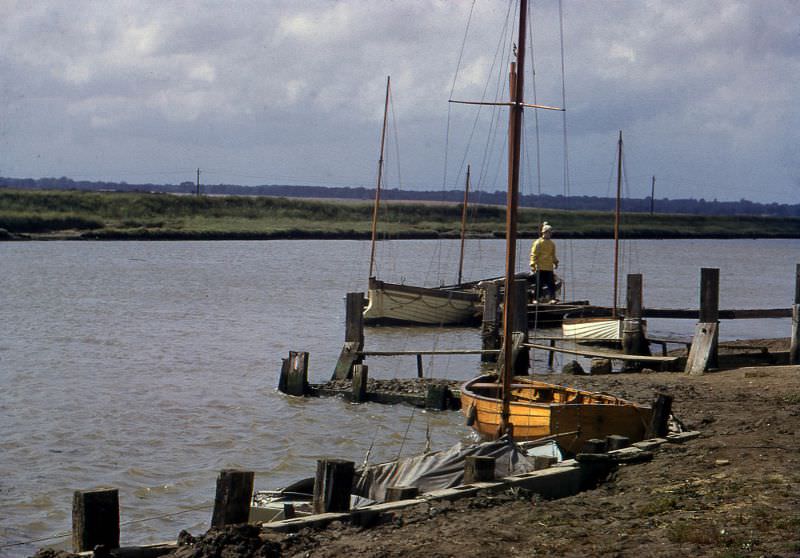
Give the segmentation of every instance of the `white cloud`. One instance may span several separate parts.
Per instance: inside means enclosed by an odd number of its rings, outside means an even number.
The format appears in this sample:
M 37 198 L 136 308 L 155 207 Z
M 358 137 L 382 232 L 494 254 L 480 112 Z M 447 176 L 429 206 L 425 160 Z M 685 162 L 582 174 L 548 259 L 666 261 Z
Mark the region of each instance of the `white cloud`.
M 407 184 L 436 185 L 441 175 L 447 114 L 451 115 L 450 160 L 458 162 L 476 110 L 447 106 L 471 4 L 440 1 L 373 2 L 365 0 L 276 0 L 137 2 L 122 0 L 57 3 L 8 1 L 0 5 L 0 149 L 12 164 L 3 171 L 32 176 L 66 174 L 70 169 L 50 168 L 28 154 L 66 144 L 70 160 L 87 175 L 95 164 L 88 147 L 70 144 L 69 135 L 92 140 L 102 130 L 108 172 L 130 168 L 130 144 L 135 141 L 148 156 L 137 167 L 170 165 L 165 144 L 182 153 L 191 152 L 199 138 L 208 143 L 204 158 L 240 162 L 244 174 L 316 177 L 332 174 L 339 184 L 373 174 L 367 162 L 380 123 L 386 75 L 391 75 Z M 784 200 L 799 171 L 795 146 L 800 55 L 797 39 L 798 10 L 791 0 L 689 2 L 685 0 L 564 1 L 567 112 L 575 194 L 596 178 L 598 160 L 619 129 L 625 129 L 632 143 L 641 138 L 638 164 L 649 174 L 674 174 L 677 193 L 681 177 L 700 176 L 719 199 L 746 197 L 752 185 L 742 167 L 760 169 L 773 188 L 762 195 Z M 480 99 L 488 79 L 506 81 L 511 38 L 498 43 L 508 9 L 506 3 L 478 0 L 466 38 L 454 98 Z M 534 3 L 536 83 L 539 102 L 561 105 L 561 60 L 557 2 L 544 0 Z M 561 116 L 541 113 L 540 123 L 555 147 L 546 147 L 548 154 L 558 152 Z M 228 146 L 296 146 L 245 161 L 246 148 L 234 156 Z M 545 172 L 558 176 L 561 163 L 549 155 Z M 504 85 L 488 87 L 489 96 L 505 90 Z M 719 161 L 710 173 L 707 159 Z

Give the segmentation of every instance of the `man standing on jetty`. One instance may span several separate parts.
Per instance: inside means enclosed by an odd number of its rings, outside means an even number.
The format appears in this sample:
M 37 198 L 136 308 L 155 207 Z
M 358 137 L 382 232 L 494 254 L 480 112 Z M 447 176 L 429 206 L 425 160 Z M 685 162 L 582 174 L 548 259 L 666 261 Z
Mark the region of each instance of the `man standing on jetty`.
M 535 277 L 536 291 L 535 301 L 539 301 L 541 294 L 542 287 L 546 287 L 551 302 L 556 302 L 556 290 L 554 270 L 558 267 L 559 262 L 556 253 L 556 247 L 554 243 L 551 239 L 552 231 L 552 227 L 546 221 L 542 224 L 540 237 L 533 243 L 530 256 L 530 265 L 532 273 Z

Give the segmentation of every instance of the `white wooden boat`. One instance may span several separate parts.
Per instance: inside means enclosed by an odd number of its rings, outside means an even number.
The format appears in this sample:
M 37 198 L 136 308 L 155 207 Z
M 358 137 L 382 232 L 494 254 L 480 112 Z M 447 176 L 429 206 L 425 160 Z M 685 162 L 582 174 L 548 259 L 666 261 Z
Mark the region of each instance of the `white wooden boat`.
M 426 288 L 408 285 L 388 283 L 370 277 L 366 308 L 363 315 L 366 325 L 408 325 L 412 324 L 429 325 L 469 325 L 479 322 L 482 313 L 480 292 L 476 289 L 468 290 Z
M 565 318 L 562 324 L 562 334 L 566 338 L 582 341 L 588 340 L 595 341 L 621 341 L 622 337 L 622 318 L 598 317 L 584 317 L 580 318 Z

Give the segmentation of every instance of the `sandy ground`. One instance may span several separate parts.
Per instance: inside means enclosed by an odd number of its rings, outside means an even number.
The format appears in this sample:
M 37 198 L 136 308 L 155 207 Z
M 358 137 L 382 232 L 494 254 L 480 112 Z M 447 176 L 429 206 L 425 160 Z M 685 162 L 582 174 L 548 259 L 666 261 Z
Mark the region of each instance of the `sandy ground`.
M 761 366 L 714 372 L 701 376 L 687 376 L 681 373 L 647 373 L 571 378 L 569 383 L 639 401 L 650 401 L 655 392 L 666 392 L 674 396 L 673 412 L 688 429 L 701 430 L 701 437 L 681 445 L 668 444 L 657 450 L 651 462 L 620 466 L 601 487 L 560 500 L 544 501 L 528 493 L 485 495 L 450 503 L 422 504 L 398 514 L 383 524 L 366 529 L 339 523 L 322 530 L 305 530 L 292 535 L 262 535 L 254 528 L 207 534 L 196 543 L 179 548 L 174 555 L 183 557 L 296 556 L 321 557 L 358 556 L 368 557 L 525 556 L 800 556 L 800 366 Z M 771 348 L 783 348 L 785 341 L 774 341 Z M 556 382 L 564 376 L 550 376 L 548 380 Z

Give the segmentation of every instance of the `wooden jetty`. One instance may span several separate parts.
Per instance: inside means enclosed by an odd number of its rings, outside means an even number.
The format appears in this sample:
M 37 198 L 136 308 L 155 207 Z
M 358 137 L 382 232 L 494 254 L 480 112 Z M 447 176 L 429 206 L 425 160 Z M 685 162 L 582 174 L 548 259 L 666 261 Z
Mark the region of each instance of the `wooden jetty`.
M 643 280 L 640 274 L 628 275 L 626 305 L 619 313 L 624 316 L 623 338 L 620 348 L 606 349 L 574 343 L 568 347 L 569 338 L 536 336 L 530 341 L 524 306 L 526 302 L 524 295 L 514 297 L 521 311 L 513 313 L 522 317 L 514 328 L 517 333 L 513 355 L 517 375 L 528 374 L 531 349 L 548 352 L 548 365 L 552 369 L 555 353 L 621 362 L 625 371 L 645 368 L 699 374 L 722 367 L 732 367 L 755 360 L 768 364 L 785 363 L 800 364 L 800 343 L 798 339 L 798 322 L 800 318 L 800 263 L 795 267 L 795 295 L 792 307 L 757 309 L 719 309 L 719 268 L 701 268 L 699 309 L 678 309 L 648 308 L 643 303 Z M 368 370 L 364 359 L 391 356 L 411 356 L 416 358 L 416 378 L 424 379 L 422 355 L 479 355 L 481 362 L 495 362 L 501 352 L 502 341 L 499 331 L 499 299 L 496 286 L 488 288 L 485 296 L 480 349 L 434 349 L 372 351 L 365 349 L 363 314 L 364 293 L 347 293 L 345 341 L 330 380 L 351 380 L 351 387 L 336 387 L 308 383 L 308 353 L 293 352 L 284 360 L 279 385 L 279 391 L 298 396 L 315 396 L 338 395 L 357 402 L 406 403 L 421 407 L 444 410 L 458 408 L 458 391 L 452 387 L 433 384 L 427 386 L 425 395 L 366 391 Z M 764 346 L 738 344 L 737 348 L 749 350 L 746 354 L 719 356 L 719 348 L 732 346 L 718 340 L 720 320 L 792 318 L 789 354 L 772 353 Z M 697 319 L 693 339 L 651 338 L 644 335 L 644 318 Z M 687 356 L 669 355 L 667 348 L 670 344 L 687 347 Z M 522 293 L 526 288 L 524 279 L 519 279 L 513 287 Z M 661 346 L 661 355 L 651 354 L 650 345 Z

